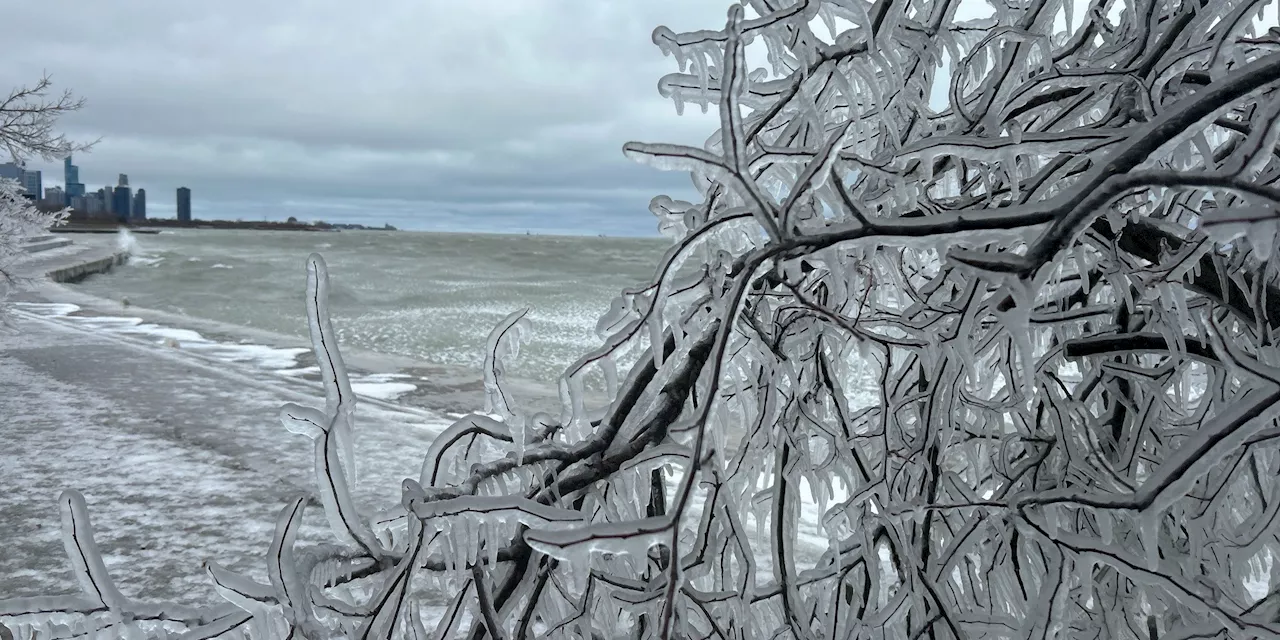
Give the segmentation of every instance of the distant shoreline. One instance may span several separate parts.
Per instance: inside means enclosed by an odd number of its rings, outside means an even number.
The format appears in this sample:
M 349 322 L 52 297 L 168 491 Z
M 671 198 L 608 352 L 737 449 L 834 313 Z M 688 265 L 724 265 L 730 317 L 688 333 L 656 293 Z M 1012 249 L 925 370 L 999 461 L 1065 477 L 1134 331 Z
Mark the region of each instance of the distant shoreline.
M 124 228 L 133 233 L 144 234 L 159 233 L 160 228 L 195 229 L 307 231 L 338 231 L 347 230 L 392 231 L 399 233 L 419 233 L 464 236 L 503 236 L 574 240 L 595 239 L 614 241 L 633 241 L 670 243 L 670 240 L 659 235 L 611 235 L 599 233 L 571 233 L 560 230 L 529 232 L 523 229 L 483 230 L 469 229 L 426 229 L 414 228 L 406 229 L 333 223 L 326 223 L 328 228 L 320 228 L 306 223 L 227 221 L 194 221 L 190 223 L 181 223 L 169 218 L 147 220 L 125 225 L 114 222 L 87 222 L 80 220 L 74 220 L 48 230 L 53 233 L 82 234 L 113 234 Z
M 373 227 L 355 224 L 345 224 L 261 221 L 193 220 L 188 222 L 162 218 L 134 221 L 127 223 L 109 222 L 70 221 L 49 230 L 56 233 L 113 233 L 120 229 L 128 229 L 136 231 L 161 228 L 202 229 L 246 230 L 315 231 L 367 230 L 376 231 L 398 231 L 393 226 Z

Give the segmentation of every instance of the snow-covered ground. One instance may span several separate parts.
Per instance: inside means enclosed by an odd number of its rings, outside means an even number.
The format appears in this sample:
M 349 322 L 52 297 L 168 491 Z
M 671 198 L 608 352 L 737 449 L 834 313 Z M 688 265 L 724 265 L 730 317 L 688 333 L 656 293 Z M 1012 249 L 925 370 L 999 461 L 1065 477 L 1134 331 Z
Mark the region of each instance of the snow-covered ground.
M 138 335 L 38 317 L 29 308 L 12 318 L 13 331 L 0 335 L 0 403 L 4 449 L 0 464 L 0 578 L 0 598 L 75 591 L 62 549 L 56 498 L 61 489 L 76 488 L 85 494 L 107 565 L 127 594 L 184 603 L 218 600 L 198 567 L 207 558 L 259 577 L 265 576 L 264 557 L 278 510 L 291 497 L 314 487 L 309 476 L 314 452 L 308 439 L 288 433 L 275 418 L 282 403 L 324 404 L 319 386 L 302 379 L 266 374 L 261 366 L 276 356 L 259 351 L 256 358 L 218 358 L 217 348 L 193 349 L 165 347 L 149 334 Z M 357 458 L 363 462 L 356 497 L 362 508 L 380 509 L 396 503 L 402 478 L 417 475 L 423 451 L 448 419 L 425 411 L 368 400 L 357 409 Z M 303 539 L 330 540 L 318 509 L 313 509 Z M 379 379 L 370 385 L 395 385 L 395 380 Z

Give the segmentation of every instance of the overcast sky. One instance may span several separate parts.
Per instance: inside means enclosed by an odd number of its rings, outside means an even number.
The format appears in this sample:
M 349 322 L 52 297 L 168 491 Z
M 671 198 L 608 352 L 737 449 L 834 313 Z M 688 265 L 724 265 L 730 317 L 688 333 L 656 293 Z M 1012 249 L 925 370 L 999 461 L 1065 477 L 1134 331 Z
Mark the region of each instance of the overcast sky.
M 374 11 L 336 0 L 221 0 L 217 2 L 46 0 L 6 3 L 0 34 L 6 52 L 0 82 L 4 88 L 33 83 L 43 72 L 89 101 L 82 111 L 64 119 L 63 131 L 80 139 L 102 138 L 92 152 L 76 156 L 82 180 L 91 191 L 127 172 L 132 186 L 147 188 L 150 216 L 173 216 L 175 187 L 189 186 L 198 218 L 320 219 L 394 225 L 417 229 L 657 235 L 646 204 L 659 192 L 691 198 L 688 175 L 661 173 L 626 160 L 619 149 L 628 140 L 700 143 L 715 129 L 716 119 L 693 108 L 681 116 L 655 90 L 659 77 L 677 69 L 651 42 L 652 29 L 661 23 L 677 30 L 723 27 L 726 0 L 466 0 L 386 0 Z M 61 165 L 43 166 L 46 186 L 62 183 Z

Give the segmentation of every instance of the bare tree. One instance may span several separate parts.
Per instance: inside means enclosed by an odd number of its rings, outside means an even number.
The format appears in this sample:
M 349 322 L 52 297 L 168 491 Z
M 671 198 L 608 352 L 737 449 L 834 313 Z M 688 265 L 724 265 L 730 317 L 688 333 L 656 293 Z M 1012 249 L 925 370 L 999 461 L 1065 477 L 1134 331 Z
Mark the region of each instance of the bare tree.
M 14 162 L 22 162 L 34 156 L 47 160 L 59 159 L 75 152 L 89 149 L 93 144 L 72 142 L 57 130 L 58 118 L 82 108 L 86 101 L 82 98 L 76 98 L 69 89 L 55 97 L 49 97 L 52 86 L 51 76 L 45 74 L 34 85 L 18 87 L 0 102 L 0 142 Z
M 84 99 L 75 99 L 69 90 L 54 99 L 47 97 L 52 84 L 49 75 L 44 75 L 35 85 L 16 88 L 0 102 L 0 143 L 12 162 L 23 165 L 32 155 L 49 161 L 88 148 L 92 145 L 72 142 L 56 130 L 59 117 L 83 107 Z M 65 218 L 66 212 L 46 212 L 40 210 L 24 196 L 25 186 L 12 180 L 0 179 L 0 278 L 0 298 L 21 282 L 12 273 L 12 263 L 23 255 L 22 243 L 25 239 L 42 233 Z
M 417 593 L 444 590 L 453 597 L 434 637 L 697 638 L 1280 638 L 1280 509 L 1278 295 L 1272 262 L 1280 195 L 1280 40 L 1259 26 L 1268 3 L 1230 0 L 996 3 L 991 17 L 967 18 L 953 0 L 751 0 L 732 7 L 722 31 L 654 32 L 655 43 L 681 65 L 659 85 L 676 103 L 719 108 L 722 128 L 703 148 L 631 143 L 625 153 L 662 169 L 691 171 L 703 202 L 652 201 L 661 227 L 674 241 L 651 283 L 623 293 L 599 323 L 610 338 L 564 372 L 561 416 L 527 415 L 502 381 L 525 319 L 515 313 L 494 331 L 485 365 L 486 410 L 458 421 L 432 444 L 418 479 L 405 480 L 399 517 L 374 521 L 361 513 L 347 492 L 354 401 L 327 323 L 323 262 L 311 258 L 307 300 L 314 348 L 325 372 L 326 411 L 288 406 L 281 419 L 315 441 L 317 486 L 339 546 L 295 549 L 291 539 L 303 501 L 286 506 L 271 547 L 270 586 L 208 568 L 234 608 L 189 612 L 134 604 L 116 594 L 93 548 L 83 504 L 73 492 L 63 498 L 68 550 L 86 592 L 85 598 L 8 601 L 0 609 L 7 624 L 47 620 L 54 609 L 73 623 L 155 625 L 163 618 L 201 638 L 224 633 L 427 637 Z M 602 372 L 610 400 L 592 407 L 583 392 L 584 377 Z M 747 70 L 745 47 L 765 47 L 771 69 Z

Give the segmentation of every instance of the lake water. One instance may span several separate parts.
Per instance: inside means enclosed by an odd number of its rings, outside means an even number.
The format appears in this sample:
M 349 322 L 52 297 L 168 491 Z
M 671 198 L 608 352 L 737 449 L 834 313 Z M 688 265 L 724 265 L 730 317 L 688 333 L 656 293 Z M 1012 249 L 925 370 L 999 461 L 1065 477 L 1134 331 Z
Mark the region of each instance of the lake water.
M 575 358 L 602 342 L 594 331 L 596 321 L 622 289 L 648 281 L 669 241 L 652 239 L 405 232 L 313 232 L 177 230 L 154 235 L 135 235 L 134 256 L 126 266 L 81 282 L 76 288 L 92 295 L 137 306 L 300 337 L 307 333 L 303 299 L 306 255 L 319 251 L 330 267 L 332 319 L 342 345 L 412 358 L 427 364 L 464 367 L 478 373 L 488 332 L 507 314 L 522 307 L 530 307 L 531 335 L 511 373 L 518 377 L 550 382 Z

